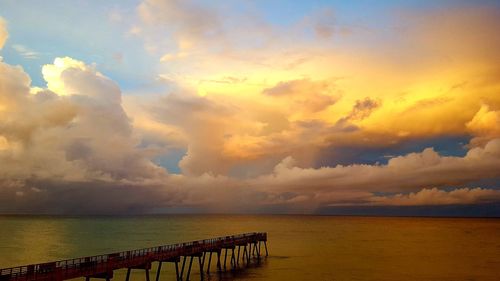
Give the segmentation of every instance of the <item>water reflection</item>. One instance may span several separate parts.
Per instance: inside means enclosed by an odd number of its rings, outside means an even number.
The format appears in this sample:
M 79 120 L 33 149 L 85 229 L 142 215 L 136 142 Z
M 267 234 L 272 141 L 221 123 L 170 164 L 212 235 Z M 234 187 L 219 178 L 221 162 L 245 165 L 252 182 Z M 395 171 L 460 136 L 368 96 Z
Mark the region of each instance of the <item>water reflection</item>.
M 71 252 L 73 245 L 67 243 L 67 224 L 62 221 L 47 218 L 33 217 L 21 217 L 14 219 L 8 219 L 4 217 L 0 217 L 0 243 L 2 252 L 5 252 L 9 254 L 0 254 L 0 264 L 5 267 L 31 263 L 36 263 L 51 260 L 56 260 L 66 256 Z
M 386 218 L 289 216 L 173 216 L 52 218 L 42 217 L 28 218 L 0 216 L 0 267 L 133 249 L 254 231 L 267 231 L 269 240 L 268 247 L 270 256 L 258 266 L 226 273 L 206 275 L 206 280 L 429 280 L 498 280 L 500 271 L 500 219 Z M 175 280 L 173 264 L 164 264 L 160 281 Z M 136 269 L 132 274 L 133 281 L 145 280 L 144 272 Z M 125 270 L 115 271 L 114 280 L 125 280 Z M 195 270 L 191 280 L 199 279 L 197 264 L 192 264 Z M 154 281 L 156 264 L 150 274 Z

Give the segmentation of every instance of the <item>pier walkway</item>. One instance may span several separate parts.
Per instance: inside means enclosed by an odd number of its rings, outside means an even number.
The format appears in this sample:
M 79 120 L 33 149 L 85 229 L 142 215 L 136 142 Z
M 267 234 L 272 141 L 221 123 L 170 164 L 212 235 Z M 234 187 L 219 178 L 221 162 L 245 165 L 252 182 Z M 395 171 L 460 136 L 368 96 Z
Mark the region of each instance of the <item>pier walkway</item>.
M 198 261 L 200 276 L 202 280 L 205 271 L 209 273 L 213 253 L 218 272 L 227 269 L 227 260 L 229 259 L 229 266 L 234 269 L 241 263 L 250 264 L 252 256 L 258 259 L 261 257 L 261 243 L 263 244 L 266 256 L 268 255 L 267 246 L 267 233 L 249 233 L 188 242 L 120 252 L 65 260 L 0 269 L 0 281 L 59 281 L 76 278 L 83 277 L 88 281 L 92 278 L 100 278 L 109 281 L 113 276 L 113 270 L 127 269 L 125 281 L 129 281 L 131 270 L 136 269 L 145 270 L 145 281 L 150 281 L 150 270 L 153 262 L 158 262 L 158 268 L 155 281 L 159 281 L 162 264 L 166 262 L 175 264 L 176 280 L 189 280 L 194 259 Z M 224 253 L 222 264 L 221 259 Z

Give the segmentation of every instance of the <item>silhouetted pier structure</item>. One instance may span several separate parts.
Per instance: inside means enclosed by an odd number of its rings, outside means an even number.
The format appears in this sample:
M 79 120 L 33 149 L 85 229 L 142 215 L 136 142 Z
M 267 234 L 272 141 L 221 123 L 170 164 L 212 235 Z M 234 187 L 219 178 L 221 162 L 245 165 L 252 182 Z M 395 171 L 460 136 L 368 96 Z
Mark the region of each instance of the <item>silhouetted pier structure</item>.
M 236 268 L 240 262 L 250 264 L 252 255 L 258 259 L 261 257 L 261 244 L 264 244 L 265 255 L 268 256 L 267 245 L 267 233 L 247 233 L 242 234 L 175 244 L 107 254 L 36 264 L 0 269 L 0 281 L 58 281 L 81 277 L 85 277 L 87 281 L 91 278 L 100 278 L 109 281 L 113 276 L 114 270 L 127 269 L 125 281 L 129 281 L 131 271 L 136 269 L 145 270 L 145 281 L 150 281 L 150 271 L 153 262 L 159 262 L 155 281 L 160 281 L 161 268 L 163 263 L 174 263 L 176 280 L 189 280 L 194 259 L 198 260 L 200 275 L 202 281 L 205 270 L 209 273 L 213 254 L 219 272 L 227 269 L 227 259 L 229 258 L 231 268 Z M 223 265 L 221 263 L 221 258 L 224 253 Z M 208 255 L 208 265 L 204 266 Z

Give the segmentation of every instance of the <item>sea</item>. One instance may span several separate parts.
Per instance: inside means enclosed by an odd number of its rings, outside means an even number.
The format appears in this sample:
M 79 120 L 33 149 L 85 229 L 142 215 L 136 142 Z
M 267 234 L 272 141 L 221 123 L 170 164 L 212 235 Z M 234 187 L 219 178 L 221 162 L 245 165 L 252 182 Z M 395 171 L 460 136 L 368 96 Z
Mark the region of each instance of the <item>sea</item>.
M 268 256 L 252 262 L 249 266 L 239 264 L 239 269 L 216 274 L 214 262 L 210 274 L 204 276 L 204 280 L 376 280 L 384 281 L 415 280 L 500 280 L 500 219 L 466 218 L 380 217 L 284 215 L 167 215 L 127 216 L 87 216 L 77 217 L 55 216 L 0 216 L 0 268 L 115 252 L 248 232 L 268 232 Z M 159 281 L 175 280 L 174 265 L 170 263 L 163 263 Z M 132 270 L 131 280 L 145 280 L 145 270 Z M 116 270 L 112 280 L 125 280 L 126 270 Z M 200 280 L 198 266 L 194 263 L 191 280 Z M 157 265 L 153 264 L 150 280 L 155 280 Z

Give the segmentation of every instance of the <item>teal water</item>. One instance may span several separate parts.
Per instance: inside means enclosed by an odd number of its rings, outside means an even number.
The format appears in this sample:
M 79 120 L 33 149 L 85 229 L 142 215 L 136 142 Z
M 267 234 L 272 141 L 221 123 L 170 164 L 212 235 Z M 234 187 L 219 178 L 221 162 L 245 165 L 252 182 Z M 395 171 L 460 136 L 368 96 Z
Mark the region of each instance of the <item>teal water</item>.
M 268 232 L 269 257 L 262 260 L 260 264 L 246 269 L 220 275 L 212 273 L 206 280 L 500 280 L 500 219 L 417 218 L 346 217 L 310 216 L 251 216 L 182 215 L 178 216 L 92 217 L 4 216 L 0 216 L 0 268 L 140 248 L 247 232 L 260 231 Z M 160 281 L 174 280 L 173 264 L 164 264 Z M 137 270 L 132 275 L 133 280 L 145 280 L 144 272 Z M 124 280 L 124 270 L 116 271 L 113 280 Z M 192 280 L 199 280 L 197 267 L 193 266 Z M 153 265 L 152 277 L 157 265 Z

